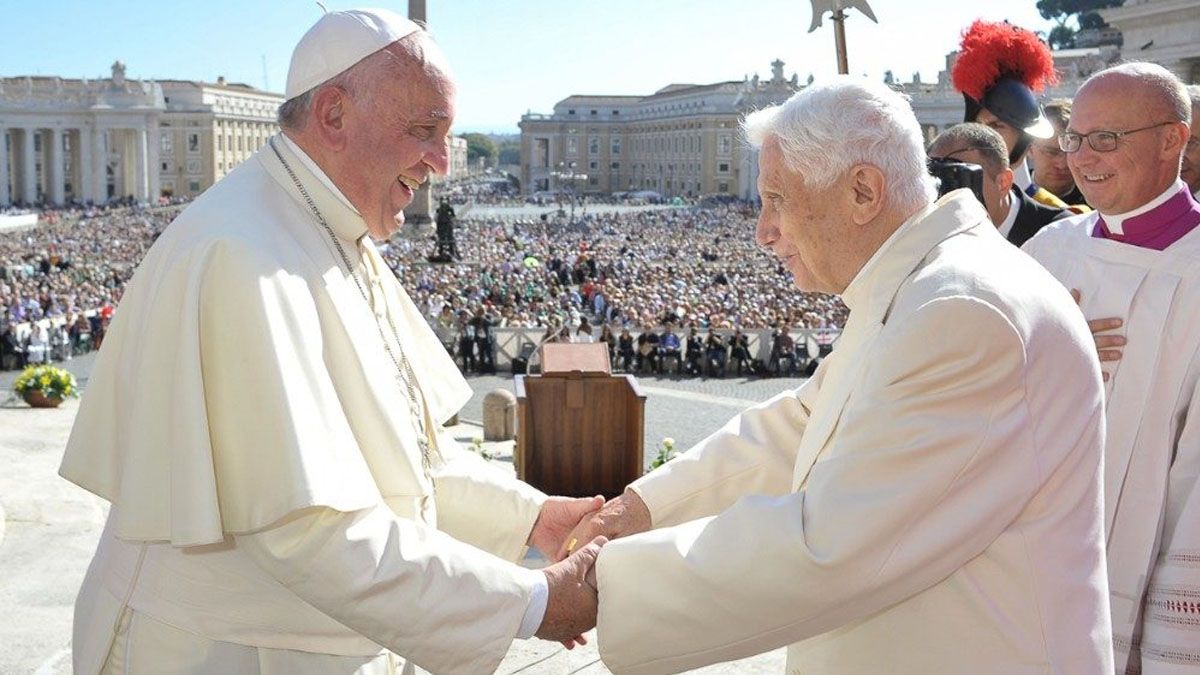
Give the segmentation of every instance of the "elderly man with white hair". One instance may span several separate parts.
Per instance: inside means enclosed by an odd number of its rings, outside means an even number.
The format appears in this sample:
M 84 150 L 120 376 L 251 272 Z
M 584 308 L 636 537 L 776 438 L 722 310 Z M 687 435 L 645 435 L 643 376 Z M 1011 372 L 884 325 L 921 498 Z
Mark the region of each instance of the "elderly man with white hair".
M 918 124 L 905 98 L 881 84 L 843 77 L 806 88 L 782 105 L 749 116 L 747 136 L 761 148 L 759 189 L 763 204 L 756 239 L 782 259 L 800 289 L 840 294 L 851 312 L 838 347 L 805 385 L 750 408 L 683 455 L 641 479 L 574 531 L 578 542 L 598 532 L 615 538 L 597 556 L 599 650 L 615 673 L 671 673 L 789 645 L 787 672 L 808 675 L 880 673 L 922 675 L 933 673 L 1094 675 L 1112 670 L 1102 531 L 1101 468 L 1104 433 L 1101 377 L 1089 330 L 1069 295 L 1038 265 L 1004 240 L 970 191 L 955 191 L 935 203 Z
M 551 498 L 469 457 L 440 428 L 470 398 L 470 391 L 439 341 L 375 249 L 399 228 L 415 189 L 433 173 L 446 173 L 455 88 L 444 56 L 419 25 L 385 10 L 352 10 L 326 13 L 300 41 L 293 56 L 280 118 L 283 132 L 193 203 L 163 232 L 140 265 L 104 342 L 65 452 L 61 474 L 112 503 L 106 527 L 76 603 L 73 649 L 75 673 L 362 675 L 402 672 L 473 673 L 494 671 L 516 637 L 538 636 L 570 642 L 592 625 L 572 624 L 561 609 L 595 606 L 595 591 L 584 581 L 598 544 L 584 546 L 582 554 L 537 572 L 517 565 L 528 544 L 552 555 L 581 516 L 600 507 L 602 500 Z
M 1130 62 L 1096 73 L 1085 82 L 1075 97 L 1069 128 L 1058 138 L 1078 186 L 1097 212 L 1048 226 L 1023 247 L 1064 285 L 1080 294 L 1080 306 L 1094 328 L 1106 383 L 1105 528 L 1116 673 L 1194 673 L 1200 665 L 1200 628 L 1197 600 L 1200 594 L 1200 303 L 1200 206 L 1180 176 L 1181 157 L 1188 142 L 1192 110 L 1182 81 L 1160 65 Z

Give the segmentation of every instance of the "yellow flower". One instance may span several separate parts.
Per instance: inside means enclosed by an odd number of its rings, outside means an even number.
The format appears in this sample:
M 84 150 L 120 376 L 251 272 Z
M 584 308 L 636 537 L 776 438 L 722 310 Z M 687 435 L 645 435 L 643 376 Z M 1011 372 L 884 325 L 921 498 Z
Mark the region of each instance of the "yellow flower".
M 44 387 L 48 387 L 51 383 L 51 379 L 48 375 L 44 375 L 39 380 L 40 384 Z

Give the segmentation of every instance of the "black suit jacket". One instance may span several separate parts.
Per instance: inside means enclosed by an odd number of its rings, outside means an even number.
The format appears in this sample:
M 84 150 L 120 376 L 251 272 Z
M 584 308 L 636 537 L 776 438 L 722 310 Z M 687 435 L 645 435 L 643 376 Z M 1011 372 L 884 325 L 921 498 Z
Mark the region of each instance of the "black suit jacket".
M 1042 227 L 1056 220 L 1074 215 L 1070 210 L 1050 207 L 1034 200 L 1014 184 L 1012 188 L 1013 198 L 1017 200 L 1019 205 L 1016 219 L 1007 237 L 1010 242 L 1019 247 L 1036 234 Z

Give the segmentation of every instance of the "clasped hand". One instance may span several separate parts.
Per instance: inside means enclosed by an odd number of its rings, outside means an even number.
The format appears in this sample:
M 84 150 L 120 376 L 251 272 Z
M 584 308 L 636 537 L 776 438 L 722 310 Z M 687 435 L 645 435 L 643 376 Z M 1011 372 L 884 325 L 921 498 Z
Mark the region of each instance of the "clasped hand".
M 596 626 L 598 606 L 598 593 L 594 567 L 601 548 L 611 539 L 650 529 L 649 511 L 634 491 L 627 490 L 624 495 L 604 503 L 602 497 L 579 499 L 552 497 L 545 502 L 528 541 L 554 563 L 543 570 L 547 580 L 549 593 L 545 615 L 536 635 L 543 639 L 560 641 L 570 649 L 577 644 L 587 644 L 582 634 Z

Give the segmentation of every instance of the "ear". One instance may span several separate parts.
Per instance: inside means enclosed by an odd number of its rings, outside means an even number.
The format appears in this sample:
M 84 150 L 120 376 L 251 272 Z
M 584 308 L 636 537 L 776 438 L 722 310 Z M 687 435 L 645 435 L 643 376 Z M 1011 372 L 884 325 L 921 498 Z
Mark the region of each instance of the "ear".
M 859 164 L 851 167 L 848 175 L 851 205 L 851 218 L 856 225 L 863 225 L 869 223 L 877 217 L 884 207 L 884 197 L 887 185 L 885 177 L 879 168 L 869 164 Z
M 337 151 L 344 149 L 346 142 L 346 114 L 349 103 L 348 93 L 342 88 L 335 86 L 326 86 L 318 89 L 313 98 L 309 121 L 313 131 L 330 150 Z
M 996 179 L 1001 194 L 1007 193 L 1011 188 L 1014 182 L 1014 171 L 1010 168 L 1006 168 L 997 175 Z
M 1191 132 L 1187 124 L 1181 122 L 1177 122 L 1166 127 L 1166 132 L 1163 136 L 1163 150 L 1165 155 L 1172 159 L 1176 159 L 1183 151 Z

